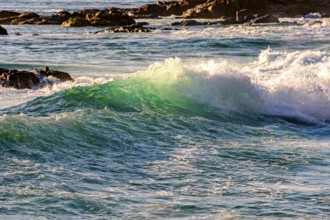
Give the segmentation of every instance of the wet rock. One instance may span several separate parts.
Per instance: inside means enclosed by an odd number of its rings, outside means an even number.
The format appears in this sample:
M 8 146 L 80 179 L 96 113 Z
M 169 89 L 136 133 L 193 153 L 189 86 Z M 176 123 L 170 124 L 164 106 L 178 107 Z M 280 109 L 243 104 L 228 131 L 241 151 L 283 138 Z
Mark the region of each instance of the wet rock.
M 18 89 L 32 89 L 37 87 L 40 82 L 40 80 L 34 73 L 26 71 L 11 70 L 9 71 L 1 74 L 0 77 L 0 84 L 4 87 L 10 87 Z
M 158 17 L 175 15 L 180 16 L 186 10 L 193 7 L 206 1 L 207 0 L 195 0 L 191 1 L 183 0 L 181 1 L 157 1 L 157 3 L 153 4 L 149 4 L 136 8 L 126 9 L 122 9 L 125 11 L 133 15 L 134 18 L 158 18 Z
M 115 8 L 111 8 L 111 9 L 102 10 L 95 13 L 90 13 L 86 15 L 86 19 L 90 22 L 92 26 L 111 26 L 126 25 L 130 25 L 135 23 L 135 22 L 132 18 L 128 16 L 128 14 L 119 10 Z
M 137 18 L 156 18 L 160 16 L 169 16 L 174 15 L 190 19 L 194 18 L 219 19 L 224 19 L 224 24 L 235 24 L 246 23 L 250 24 L 255 23 L 267 23 L 278 22 L 278 17 L 293 17 L 310 13 L 311 12 L 319 12 L 322 17 L 326 17 L 330 16 L 329 6 L 330 8 L 330 2 L 325 0 L 312 0 L 314 1 L 293 0 L 289 1 L 285 0 L 183 0 L 179 1 L 174 1 L 158 2 L 155 4 L 150 4 L 142 6 L 138 8 L 128 9 L 125 10 Z
M 61 24 L 66 27 L 99 26 L 118 26 L 131 25 L 135 23 L 134 18 L 156 18 L 173 15 L 180 18 L 191 19 L 203 18 L 204 19 L 222 19 L 224 24 L 242 24 L 267 23 L 278 22 L 278 18 L 283 17 L 289 17 L 302 16 L 314 12 L 318 12 L 321 17 L 330 17 L 330 4 L 329 0 L 259 0 L 185 0 L 173 1 L 159 1 L 154 4 L 148 4 L 140 7 L 123 9 L 115 8 L 110 8 L 102 10 L 96 9 L 87 9 L 74 12 L 71 14 L 68 12 L 60 12 L 54 15 L 48 16 L 40 16 L 34 13 L 21 13 L 6 11 L 0 11 L 0 24 L 53 24 L 57 25 Z M 192 25 L 209 25 L 206 23 L 188 23 L 176 24 L 185 26 Z
M 0 11 L 0 20 L 1 18 L 16 17 L 20 15 L 20 13 L 9 11 Z
M 110 28 L 110 29 L 103 30 L 96 32 L 95 33 L 95 34 L 108 33 L 136 33 L 149 32 L 152 30 L 149 28 L 143 27 L 143 26 L 138 24 L 138 25 L 123 26 Z
M 62 24 L 63 27 L 72 27 L 95 26 L 113 26 L 126 25 L 130 25 L 135 23 L 135 20 L 130 17 L 126 13 L 114 8 L 109 8 L 111 9 L 99 10 L 95 9 L 89 10 L 83 10 L 73 13 L 74 14 L 72 15 L 76 17 L 70 17 L 66 22 L 65 20 Z
M 41 19 L 43 20 L 38 24 L 55 25 L 60 25 L 65 21 L 71 18 L 72 16 L 73 15 L 69 12 L 65 11 L 60 11 L 54 15 L 48 16 L 43 16 Z
M 11 21 L 11 24 L 16 25 L 32 24 L 36 24 L 37 22 L 41 21 L 40 16 L 38 14 L 34 13 L 29 13 L 25 14 L 21 14 Z
M 175 22 L 170 25 L 175 26 L 192 26 L 207 25 L 214 25 L 223 23 L 221 21 L 209 22 L 199 22 L 195 20 L 184 20 L 180 22 Z
M 47 67 L 43 69 L 39 69 L 32 71 L 22 71 L 16 70 L 0 69 L 0 85 L 3 87 L 10 87 L 18 89 L 36 89 L 42 87 L 46 85 L 52 85 L 54 82 L 48 77 L 55 77 L 60 82 L 69 81 L 73 81 L 72 77 L 67 73 L 59 71 L 53 70 L 51 70 Z
M 8 35 L 7 30 L 1 26 L 0 27 L 0 35 Z
M 61 26 L 64 27 L 78 27 L 91 26 L 91 23 L 87 20 L 83 18 L 77 17 L 72 17 L 62 23 Z
M 8 17 L 0 18 L 0 24 L 3 24 L 10 25 L 12 21 L 18 18 L 18 16 L 10 16 L 12 17 Z
M 163 28 L 160 30 L 166 31 L 179 30 L 181 29 L 173 28 Z
M 61 82 L 70 81 L 74 81 L 72 77 L 68 73 L 60 71 L 54 70 L 50 70 L 49 67 L 45 67 L 45 68 L 37 70 L 38 73 L 42 75 L 47 77 L 51 76 L 56 78 L 60 80 Z
M 72 16 L 74 17 L 87 18 L 85 17 L 89 14 L 94 14 L 102 10 L 96 9 L 83 9 L 85 10 L 80 10 L 76 12 L 73 12 Z

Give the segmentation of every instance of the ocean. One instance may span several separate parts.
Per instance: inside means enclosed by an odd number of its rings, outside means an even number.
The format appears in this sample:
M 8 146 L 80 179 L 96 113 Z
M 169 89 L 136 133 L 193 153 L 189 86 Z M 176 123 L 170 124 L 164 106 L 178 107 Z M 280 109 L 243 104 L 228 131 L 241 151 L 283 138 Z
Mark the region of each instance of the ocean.
M 175 27 L 180 30 L 161 30 L 177 20 L 170 18 L 144 20 L 157 29 L 149 33 L 115 33 L 93 34 L 105 28 L 63 28 L 59 26 L 3 25 L 10 35 L 0 37 L 0 68 L 27 69 L 46 67 L 70 73 L 76 81 L 56 84 L 35 90 L 0 89 L 0 219 L 330 219 L 330 21 L 316 16 L 306 16 L 306 18 L 284 19 L 281 24 Z M 85 8 L 132 7 L 153 2 L 124 0 L 119 1 L 53 0 L 12 1 L 0 0 L 0 10 L 33 11 L 37 13 L 53 13 L 62 9 L 73 11 Z

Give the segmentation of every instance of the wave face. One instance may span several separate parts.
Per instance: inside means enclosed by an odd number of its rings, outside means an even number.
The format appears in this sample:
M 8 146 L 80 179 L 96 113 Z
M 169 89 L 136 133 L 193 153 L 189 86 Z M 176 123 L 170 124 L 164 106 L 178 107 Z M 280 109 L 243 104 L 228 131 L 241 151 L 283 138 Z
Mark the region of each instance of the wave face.
M 296 218 L 315 217 L 326 218 L 329 198 L 329 146 L 328 142 L 329 128 L 329 76 L 330 62 L 328 53 L 314 50 L 287 52 L 267 49 L 261 52 L 256 60 L 246 63 L 226 59 L 191 62 L 175 58 L 152 64 L 146 69 L 114 80 L 81 78 L 74 84 L 65 84 L 49 89 L 47 96 L 41 96 L 29 102 L 0 110 L 1 200 L 5 202 L 0 205 L 0 217 L 26 218 L 24 217 L 65 218 L 97 219 L 106 216 L 122 218 L 188 218 L 192 216 L 209 219 L 256 218 Z
M 329 79 L 330 59 L 326 52 L 314 51 L 302 51 L 293 52 L 273 51 L 269 49 L 260 53 L 258 60 L 245 64 L 223 60 L 212 60 L 191 64 L 182 62 L 179 58 L 169 59 L 164 62 L 152 64 L 147 70 L 138 72 L 127 77 L 100 85 L 86 86 L 79 86 L 48 97 L 39 98 L 22 106 L 3 111 L 7 114 L 50 114 L 89 108 L 98 109 L 107 108 L 116 111 L 134 111 L 138 112 L 149 111 L 173 113 L 183 110 L 189 112 L 207 111 L 218 112 L 217 114 L 238 113 L 246 115 L 261 115 L 278 116 L 292 118 L 308 122 L 321 123 L 329 121 L 330 117 L 329 109 L 330 105 Z

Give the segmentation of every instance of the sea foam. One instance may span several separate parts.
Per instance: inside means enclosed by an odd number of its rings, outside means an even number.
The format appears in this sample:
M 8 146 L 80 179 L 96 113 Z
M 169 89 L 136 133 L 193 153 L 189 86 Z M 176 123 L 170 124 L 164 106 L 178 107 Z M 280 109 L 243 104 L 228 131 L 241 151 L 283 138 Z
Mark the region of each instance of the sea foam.
M 267 49 L 261 52 L 257 60 L 250 63 L 239 63 L 228 60 L 213 60 L 188 63 L 184 63 L 180 58 L 169 59 L 162 63 L 156 63 L 152 65 L 145 71 L 139 72 L 138 76 L 162 86 L 170 86 L 176 89 L 179 93 L 196 101 L 213 107 L 222 111 L 235 111 L 245 113 L 250 113 L 289 117 L 295 118 L 312 122 L 324 122 L 330 120 L 330 82 L 330 57 L 326 52 L 316 51 L 296 51 L 290 52 Z

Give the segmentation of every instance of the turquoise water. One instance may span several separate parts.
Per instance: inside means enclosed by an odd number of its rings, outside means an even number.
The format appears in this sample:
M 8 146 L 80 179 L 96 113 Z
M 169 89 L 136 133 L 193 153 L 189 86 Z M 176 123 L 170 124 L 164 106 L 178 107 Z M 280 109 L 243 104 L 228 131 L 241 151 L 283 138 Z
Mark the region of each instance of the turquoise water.
M 291 24 L 243 26 L 183 27 L 175 31 L 157 30 L 151 33 L 127 34 L 92 34 L 100 28 L 63 28 L 55 26 L 4 26 L 11 35 L 1 37 L 0 67 L 25 69 L 38 68 L 46 65 L 56 69 L 69 72 L 75 78 L 75 82 L 63 83 L 32 91 L 0 88 L 0 219 L 292 219 L 330 219 L 330 179 L 329 123 L 330 93 L 330 33 L 329 22 L 325 18 L 320 25 L 300 18 L 301 25 Z M 149 20 L 150 26 L 159 28 L 168 27 L 174 19 Z M 60 2 L 40 2 L 41 7 L 51 3 L 53 8 L 60 8 Z M 72 9 L 79 8 L 81 4 L 71 0 L 69 5 Z M 40 10 L 32 4 L 25 9 Z M 119 4 L 139 4 L 133 1 L 126 1 Z M 94 3 L 88 7 L 98 7 L 99 2 Z

